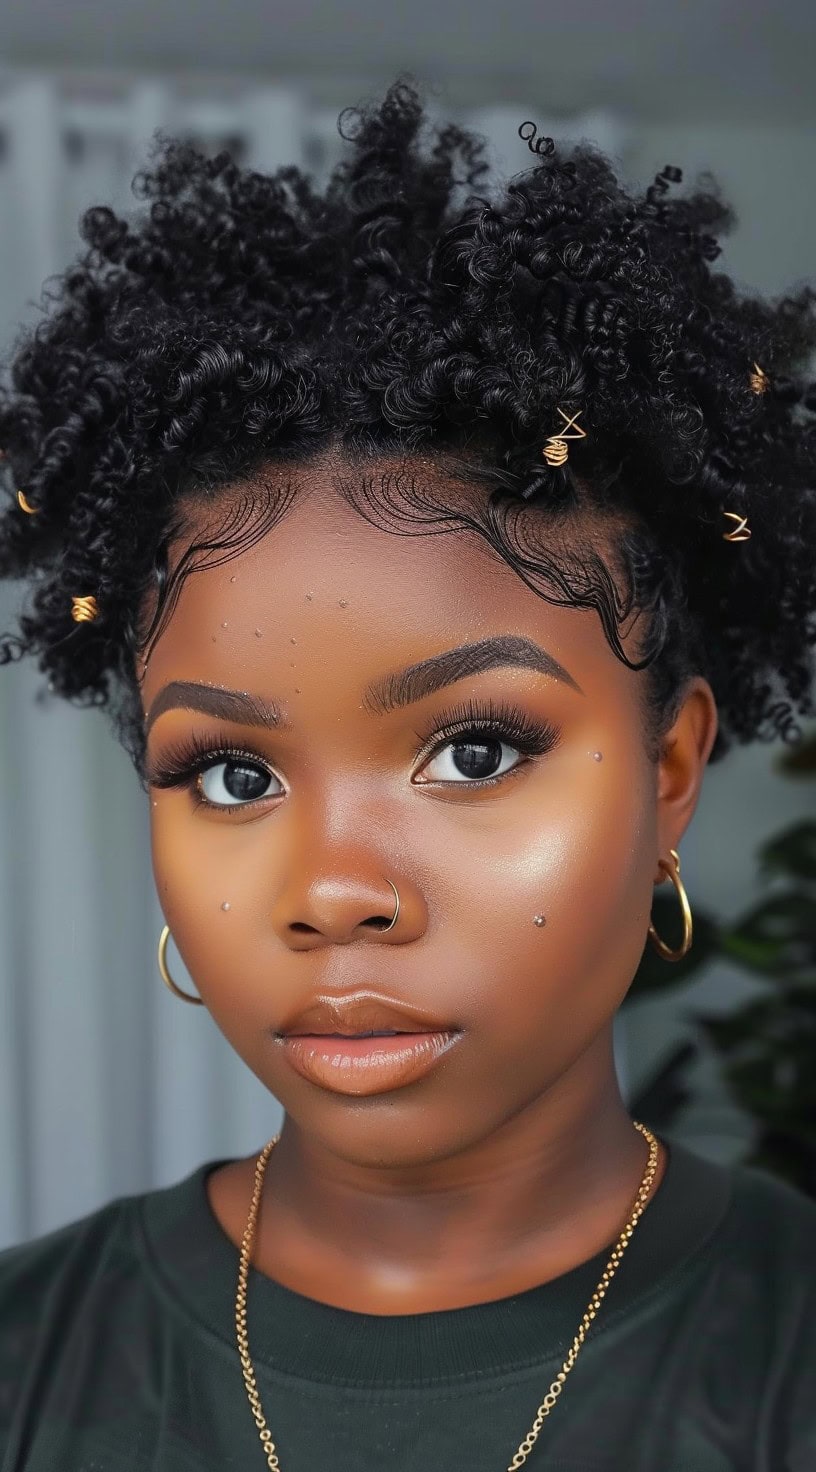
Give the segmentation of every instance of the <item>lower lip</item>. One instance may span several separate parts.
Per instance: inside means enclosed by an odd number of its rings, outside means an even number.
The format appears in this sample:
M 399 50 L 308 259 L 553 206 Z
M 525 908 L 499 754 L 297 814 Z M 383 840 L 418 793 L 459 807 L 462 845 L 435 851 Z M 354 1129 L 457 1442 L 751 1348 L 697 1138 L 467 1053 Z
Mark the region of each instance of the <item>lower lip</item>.
M 402 1034 L 393 1037 L 347 1038 L 312 1035 L 283 1036 L 279 1039 L 293 1068 L 310 1081 L 339 1093 L 357 1096 L 383 1092 L 409 1084 L 429 1072 L 450 1049 L 461 1035 L 460 1031 Z

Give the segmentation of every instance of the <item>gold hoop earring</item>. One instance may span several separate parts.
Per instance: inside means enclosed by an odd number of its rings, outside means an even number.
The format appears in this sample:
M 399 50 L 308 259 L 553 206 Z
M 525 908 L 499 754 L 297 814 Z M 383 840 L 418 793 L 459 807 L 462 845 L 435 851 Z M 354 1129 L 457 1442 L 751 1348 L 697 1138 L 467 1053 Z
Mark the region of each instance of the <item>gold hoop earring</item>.
M 169 925 L 165 924 L 160 937 L 158 948 L 158 965 L 163 980 L 167 986 L 176 996 L 189 1003 L 197 1005 L 203 1005 L 202 999 L 181 989 L 172 979 L 166 966 L 166 947 L 170 932 Z
M 693 928 L 692 915 L 686 891 L 680 879 L 680 860 L 678 852 L 672 849 L 670 853 L 674 863 L 674 868 L 666 861 L 661 858 L 658 862 L 660 867 L 668 876 L 676 889 L 682 909 L 684 926 L 684 934 L 680 948 L 673 950 L 662 941 L 651 922 L 648 934 L 659 954 L 668 961 L 675 962 L 681 960 L 688 952 L 692 943 Z

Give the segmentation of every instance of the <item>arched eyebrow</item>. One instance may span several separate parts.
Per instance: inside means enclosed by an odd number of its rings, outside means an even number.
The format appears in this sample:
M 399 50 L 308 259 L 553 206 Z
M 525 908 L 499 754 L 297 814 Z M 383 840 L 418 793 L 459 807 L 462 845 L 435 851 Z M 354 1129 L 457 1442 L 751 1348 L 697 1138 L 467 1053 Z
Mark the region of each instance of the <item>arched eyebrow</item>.
M 363 701 L 365 708 L 376 713 L 385 713 L 397 707 L 411 704 L 460 679 L 497 667 L 516 667 L 531 668 L 567 684 L 578 693 L 584 693 L 573 677 L 553 656 L 532 640 L 523 636 L 494 636 L 440 653 L 375 682 L 365 690 Z
M 371 683 L 363 693 L 363 707 L 372 714 L 385 714 L 396 708 L 410 705 L 463 678 L 497 667 L 519 667 L 532 669 L 565 683 L 580 694 L 584 693 L 572 675 L 547 651 L 527 637 L 503 635 L 465 644 L 430 657 Z M 283 704 L 250 694 L 198 682 L 176 680 L 162 687 L 152 703 L 146 722 L 145 737 L 161 714 L 170 709 L 194 710 L 247 726 L 292 730 L 283 713 Z

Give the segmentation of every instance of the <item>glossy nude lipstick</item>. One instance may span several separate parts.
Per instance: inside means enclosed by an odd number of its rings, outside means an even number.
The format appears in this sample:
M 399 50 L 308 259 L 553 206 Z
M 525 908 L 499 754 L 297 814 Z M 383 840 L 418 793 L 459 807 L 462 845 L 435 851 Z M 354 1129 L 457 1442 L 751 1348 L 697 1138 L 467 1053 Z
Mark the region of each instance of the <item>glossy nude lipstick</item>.
M 308 1080 L 334 1092 L 353 1096 L 372 1095 L 401 1087 L 427 1074 L 458 1040 L 463 1031 L 456 1025 L 372 988 L 339 994 L 322 993 L 284 1021 L 275 1038 L 293 1068 Z
M 399 1088 L 422 1077 L 451 1049 L 462 1034 L 459 1030 L 421 1032 L 399 1032 L 390 1036 L 346 1036 L 301 1033 L 279 1036 L 276 1040 L 293 1068 L 305 1078 L 331 1091 L 352 1096 L 371 1095 Z

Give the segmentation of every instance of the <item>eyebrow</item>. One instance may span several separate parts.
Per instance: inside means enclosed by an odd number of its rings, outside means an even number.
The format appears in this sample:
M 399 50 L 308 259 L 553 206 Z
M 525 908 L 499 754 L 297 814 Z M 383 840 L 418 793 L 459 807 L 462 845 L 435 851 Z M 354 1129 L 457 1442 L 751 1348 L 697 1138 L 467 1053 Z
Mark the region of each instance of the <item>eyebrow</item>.
M 532 669 L 566 684 L 580 694 L 584 693 L 575 679 L 552 655 L 528 637 L 507 635 L 491 637 L 445 651 L 378 680 L 367 686 L 363 696 L 363 707 L 371 713 L 384 714 L 396 708 L 410 705 L 463 678 L 498 667 L 516 667 Z M 280 704 L 246 693 L 193 681 L 175 680 L 165 685 L 157 695 L 147 716 L 145 737 L 161 714 L 171 709 L 184 709 L 212 715 L 247 726 L 290 730 Z

